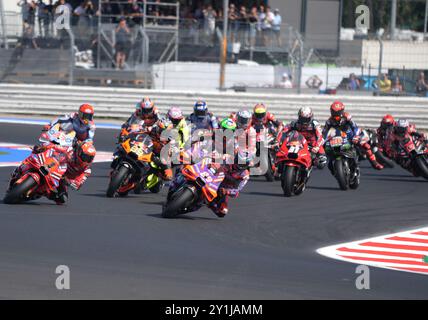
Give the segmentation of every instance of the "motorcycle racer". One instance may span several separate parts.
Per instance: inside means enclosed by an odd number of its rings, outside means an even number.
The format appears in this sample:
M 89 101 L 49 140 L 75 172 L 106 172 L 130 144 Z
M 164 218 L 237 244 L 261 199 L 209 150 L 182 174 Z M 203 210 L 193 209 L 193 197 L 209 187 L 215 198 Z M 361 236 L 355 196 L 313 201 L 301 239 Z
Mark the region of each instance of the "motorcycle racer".
M 323 169 L 327 162 L 327 158 L 325 154 L 324 146 L 324 141 L 323 134 L 321 126 L 319 122 L 313 118 L 313 110 L 309 107 L 301 107 L 298 113 L 298 117 L 297 121 L 293 121 L 284 127 L 283 131 L 280 134 L 278 140 L 281 141 L 285 138 L 288 132 L 293 131 L 297 131 L 301 133 L 309 143 L 311 153 L 313 154 L 316 160 L 317 166 L 319 169 Z
M 262 126 L 269 129 L 269 130 L 273 130 L 277 133 L 281 132 L 283 128 L 283 126 L 282 122 L 277 120 L 274 115 L 267 111 L 267 107 L 262 103 L 259 103 L 254 106 L 253 110 L 253 114 L 252 118 L 251 125 L 256 128 Z
M 219 124 L 217 119 L 212 113 L 208 112 L 208 107 L 206 102 L 202 100 L 198 100 L 194 105 L 194 109 L 193 113 L 188 116 L 186 120 L 191 123 L 193 130 L 199 129 L 203 129 L 210 130 L 217 129 L 219 128 Z
M 373 168 L 377 170 L 382 170 L 384 166 L 377 162 L 376 158 L 372 151 L 367 139 L 358 126 L 352 119 L 352 117 L 349 113 L 345 112 L 345 105 L 339 101 L 334 101 L 330 107 L 331 116 L 326 122 L 323 132 L 323 136 L 324 140 L 326 140 L 328 133 L 331 128 L 339 128 L 346 133 L 354 145 L 361 148 L 366 155 Z
M 253 156 L 249 151 L 239 150 L 236 153 L 234 164 L 224 166 L 225 177 L 219 188 L 218 195 L 216 199 L 209 206 L 212 211 L 219 217 L 224 217 L 228 212 L 228 201 L 229 197 L 236 198 L 238 197 L 240 193 L 247 183 L 250 177 L 250 172 L 249 170 Z
M 380 125 L 377 129 L 376 131 L 378 139 L 379 146 L 383 149 L 385 148 L 385 143 L 387 142 L 387 138 L 390 132 L 394 126 L 395 125 L 395 121 L 392 115 L 388 114 L 383 117 Z
M 94 109 L 92 105 L 86 104 L 82 104 L 79 108 L 78 112 L 73 113 L 65 115 L 56 119 L 49 124 L 44 127 L 42 131 L 44 132 L 49 130 L 52 127 L 59 124 L 61 129 L 66 132 L 70 132 L 74 130 L 76 133 L 76 137 L 78 141 L 88 142 L 93 140 L 95 133 L 95 125 L 93 119 L 94 113 Z
M 68 186 L 75 190 L 79 190 L 86 181 L 91 174 L 91 166 L 93 161 L 96 154 L 96 150 L 92 142 L 85 142 L 81 143 L 78 143 L 72 156 L 70 160 L 67 164 L 67 170 L 62 179 L 58 188 L 58 192 L 55 194 L 51 200 L 53 200 L 58 204 L 63 204 L 67 201 L 68 195 Z
M 389 157 L 399 162 L 400 147 L 404 147 L 410 154 L 414 149 L 414 142 L 413 138 L 422 142 L 423 143 L 428 144 L 427 137 L 425 134 L 416 131 L 415 125 L 410 124 L 408 120 L 404 119 L 399 119 L 396 123 L 393 128 L 389 133 L 387 140 L 388 142 L 386 145 L 385 151 Z

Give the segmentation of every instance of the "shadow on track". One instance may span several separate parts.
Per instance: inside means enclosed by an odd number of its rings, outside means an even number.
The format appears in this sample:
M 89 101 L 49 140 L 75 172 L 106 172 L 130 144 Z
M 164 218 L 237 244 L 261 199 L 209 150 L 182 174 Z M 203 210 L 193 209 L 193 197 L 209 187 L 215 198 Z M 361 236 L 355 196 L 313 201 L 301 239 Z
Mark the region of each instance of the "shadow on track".
M 146 216 L 157 218 L 165 220 L 199 220 L 216 221 L 223 220 L 219 218 L 211 218 L 198 216 L 180 215 L 175 218 L 168 219 L 162 217 L 161 213 L 156 214 L 152 214 L 152 213 L 150 214 L 146 214 Z

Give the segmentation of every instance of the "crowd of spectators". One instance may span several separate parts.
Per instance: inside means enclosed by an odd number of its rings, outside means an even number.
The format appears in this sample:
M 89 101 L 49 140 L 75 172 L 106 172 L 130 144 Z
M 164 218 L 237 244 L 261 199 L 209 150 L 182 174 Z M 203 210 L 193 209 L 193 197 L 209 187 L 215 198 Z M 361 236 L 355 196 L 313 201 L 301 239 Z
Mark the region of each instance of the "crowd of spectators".
M 167 25 L 176 23 L 178 18 L 181 28 L 185 30 L 187 26 L 203 40 L 208 40 L 213 44 L 216 40 L 215 34 L 217 26 L 222 28 L 224 21 L 222 2 L 201 0 L 191 2 L 181 1 L 179 17 L 177 17 L 177 7 L 173 5 L 161 5 L 167 3 L 176 4 L 176 0 L 142 0 L 20 0 L 17 2 L 21 10 L 23 24 L 22 41 L 23 46 L 32 48 L 49 47 L 52 39 L 58 40 L 62 45 L 68 41 L 68 33 L 64 30 L 56 30 L 55 23 L 57 16 L 56 11 L 59 6 L 64 5 L 69 8 L 70 16 L 70 22 L 79 50 L 95 49 L 98 39 L 93 35 L 97 33 L 97 26 L 101 18 L 101 23 L 114 24 L 115 43 L 113 43 L 116 66 L 123 68 L 132 45 L 133 27 L 143 25 L 143 18 L 147 24 L 158 25 Z M 278 9 L 273 10 L 268 6 L 263 5 L 245 6 L 236 4 L 232 0 L 228 9 L 229 39 L 232 43 L 239 43 L 244 46 L 282 46 L 281 29 L 282 19 Z

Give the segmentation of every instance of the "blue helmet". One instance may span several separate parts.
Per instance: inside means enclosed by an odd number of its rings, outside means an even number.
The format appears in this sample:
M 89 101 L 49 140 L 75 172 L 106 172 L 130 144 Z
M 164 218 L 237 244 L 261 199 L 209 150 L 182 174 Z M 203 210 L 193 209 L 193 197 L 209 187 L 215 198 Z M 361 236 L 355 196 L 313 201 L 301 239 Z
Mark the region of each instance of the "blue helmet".
M 208 111 L 208 107 L 206 102 L 202 100 L 199 100 L 195 103 L 194 108 L 194 114 L 199 117 L 205 117 Z

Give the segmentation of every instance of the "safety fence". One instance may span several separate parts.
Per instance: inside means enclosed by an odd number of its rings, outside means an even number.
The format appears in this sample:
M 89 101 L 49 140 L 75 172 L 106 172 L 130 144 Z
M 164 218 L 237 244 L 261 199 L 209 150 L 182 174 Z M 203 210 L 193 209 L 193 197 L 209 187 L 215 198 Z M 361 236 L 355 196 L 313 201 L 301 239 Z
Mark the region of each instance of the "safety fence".
M 428 100 L 420 97 L 383 97 L 349 96 L 306 95 L 256 94 L 229 92 L 168 91 L 156 90 L 68 86 L 0 84 L 0 114 L 22 114 L 36 116 L 44 115 L 53 116 L 75 111 L 80 104 L 84 102 L 94 104 L 97 118 L 125 119 L 134 110 L 136 102 L 140 101 L 142 97 L 149 96 L 164 114 L 169 106 L 178 106 L 182 108 L 185 114 L 190 114 L 195 100 L 202 98 L 206 100 L 210 111 L 218 116 L 223 117 L 234 111 L 246 108 L 252 108 L 254 104 L 261 102 L 265 103 L 270 111 L 280 119 L 287 122 L 295 118 L 299 108 L 303 106 L 309 106 L 313 108 L 316 118 L 323 123 L 329 117 L 329 105 L 336 99 L 343 101 L 357 123 L 364 127 L 377 127 L 383 115 L 389 113 L 398 118 L 407 118 L 419 128 L 428 131 Z

